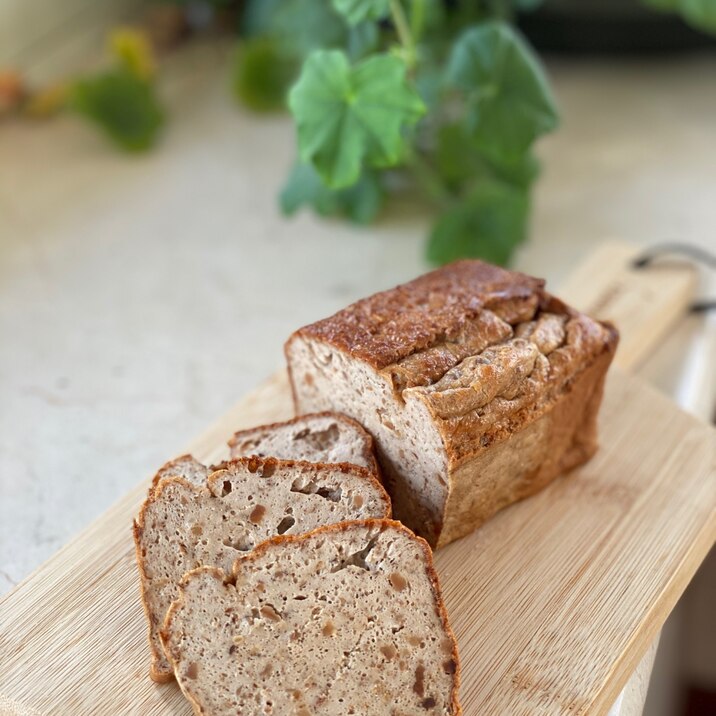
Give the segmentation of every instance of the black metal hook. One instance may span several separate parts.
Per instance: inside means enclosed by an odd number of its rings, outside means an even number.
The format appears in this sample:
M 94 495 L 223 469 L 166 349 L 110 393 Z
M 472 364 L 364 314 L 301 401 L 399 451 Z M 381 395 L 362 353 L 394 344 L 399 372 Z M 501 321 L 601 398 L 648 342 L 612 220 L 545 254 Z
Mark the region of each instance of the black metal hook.
M 669 254 L 676 254 L 685 256 L 696 262 L 704 265 L 711 269 L 716 271 L 716 256 L 703 248 L 688 244 L 675 242 L 656 245 L 644 251 L 632 261 L 632 267 L 639 269 L 647 267 L 657 259 Z M 690 307 L 690 312 L 700 313 L 716 309 L 716 300 L 708 299 L 704 299 L 694 302 Z

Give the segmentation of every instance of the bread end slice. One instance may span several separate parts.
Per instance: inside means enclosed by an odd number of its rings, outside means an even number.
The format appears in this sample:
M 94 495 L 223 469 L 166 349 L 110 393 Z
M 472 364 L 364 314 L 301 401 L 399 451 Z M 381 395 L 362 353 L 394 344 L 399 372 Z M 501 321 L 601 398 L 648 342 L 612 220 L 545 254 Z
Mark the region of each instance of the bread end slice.
M 160 635 L 180 686 L 197 713 L 224 714 L 326 716 L 338 713 L 366 716 L 461 715 L 459 700 L 460 668 L 456 642 L 449 624 L 428 544 L 398 522 L 383 519 L 347 522 L 321 527 L 305 535 L 273 537 L 236 561 L 231 571 L 202 567 L 184 576 L 178 598 L 170 607 Z

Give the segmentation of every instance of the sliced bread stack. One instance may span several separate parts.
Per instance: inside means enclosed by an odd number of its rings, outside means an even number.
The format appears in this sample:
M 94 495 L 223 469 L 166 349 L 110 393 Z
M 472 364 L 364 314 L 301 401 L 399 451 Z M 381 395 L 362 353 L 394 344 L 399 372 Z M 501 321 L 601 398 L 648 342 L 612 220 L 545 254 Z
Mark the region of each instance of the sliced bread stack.
M 456 646 L 446 620 L 427 544 L 390 519 L 391 503 L 379 480 L 371 436 L 354 420 L 324 412 L 236 433 L 229 443 L 232 459 L 212 469 L 187 454 L 163 466 L 154 478 L 149 496 L 135 522 L 134 534 L 152 655 L 150 674 L 155 681 L 168 681 L 175 675 L 198 714 L 410 714 L 418 703 L 422 714 L 458 714 Z M 340 684 L 357 663 L 382 665 L 364 675 L 375 694 L 368 696 L 357 688 L 349 706 Z M 250 610 L 242 617 L 223 592 L 244 583 Z M 295 671 L 296 675 L 316 674 L 292 690 L 290 706 L 284 707 L 282 679 Z M 322 680 L 316 669 L 326 659 L 340 667 L 332 680 Z M 358 639 L 339 666 L 335 647 Z M 276 669 L 270 672 L 256 651 L 273 654 Z M 311 636 L 321 614 L 323 639 L 315 644 Z M 243 628 L 256 637 L 246 649 L 240 647 Z M 420 633 L 399 635 L 399 621 Z M 329 639 L 335 626 L 342 625 L 342 640 Z M 232 627 L 219 627 L 217 608 Z M 370 624 L 371 638 L 363 644 L 364 624 Z M 387 659 L 389 677 L 379 676 Z M 284 631 L 290 613 L 293 629 Z M 175 617 L 166 619 L 173 602 Z M 387 712 L 384 704 L 395 701 Z
M 391 517 L 390 501 L 373 470 L 347 462 L 332 464 L 321 462 L 320 444 L 329 442 L 332 453 L 371 467 L 375 465 L 370 436 L 354 421 L 330 414 L 321 414 L 239 433 L 232 440 L 267 442 L 280 458 L 307 457 L 315 462 L 255 457 L 238 457 L 215 468 L 207 467 L 187 454 L 163 466 L 154 477 L 150 493 L 135 522 L 134 533 L 143 599 L 150 629 L 151 677 L 160 682 L 170 680 L 173 674 L 159 641 L 159 631 L 171 603 L 178 595 L 178 585 L 185 572 L 200 566 L 216 566 L 229 571 L 235 558 L 270 537 L 286 533 L 299 534 L 330 523 L 372 517 Z M 292 439 L 295 432 L 319 436 L 313 443 Z M 332 440 L 321 439 L 322 431 L 330 431 Z M 233 455 L 241 452 L 239 445 L 232 445 Z

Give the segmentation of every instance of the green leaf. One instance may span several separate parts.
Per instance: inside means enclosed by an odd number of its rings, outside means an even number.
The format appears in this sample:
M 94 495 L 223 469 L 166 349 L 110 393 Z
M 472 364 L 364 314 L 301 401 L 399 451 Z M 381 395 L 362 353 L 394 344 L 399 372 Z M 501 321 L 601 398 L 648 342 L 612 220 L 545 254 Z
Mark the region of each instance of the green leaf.
M 348 28 L 344 20 L 334 9 L 328 0 L 251 0 L 245 9 L 242 24 L 245 34 L 250 36 L 267 35 L 277 40 L 285 54 L 303 57 L 315 49 L 346 47 Z
M 453 50 L 448 67 L 448 81 L 464 92 L 467 108 L 467 121 L 474 141 L 482 148 L 501 155 L 514 156 L 524 152 L 538 136 L 554 129 L 558 122 L 557 110 L 546 78 L 536 57 L 522 38 L 505 23 L 490 21 L 468 30 L 458 41 Z
M 354 185 L 346 189 L 332 190 L 325 186 L 320 177 L 310 165 L 296 162 L 280 195 L 280 205 L 284 214 L 291 215 L 304 206 L 309 206 L 321 216 L 345 216 L 355 223 L 362 224 L 370 223 L 374 219 L 381 207 L 383 198 L 383 191 L 378 175 L 370 170 L 364 173 Z
M 287 91 L 297 73 L 296 62 L 282 54 L 276 41 L 270 37 L 255 37 L 241 41 L 236 53 L 232 74 L 232 85 L 235 96 L 252 109 L 259 111 L 270 111 L 285 108 Z
M 503 266 L 508 263 L 515 248 L 526 236 L 529 201 L 526 191 L 495 181 L 486 181 L 480 183 L 467 198 L 441 215 L 434 226 L 429 239 L 427 250 L 428 259 L 433 263 L 442 264 L 464 257 L 481 258 Z
M 448 187 L 455 193 L 462 193 L 464 189 L 470 187 L 483 180 L 498 180 L 527 190 L 539 174 L 539 161 L 529 152 L 512 157 L 492 156 L 479 148 L 473 141 L 467 129 L 461 124 L 447 124 L 439 129 L 435 154 L 436 168 Z
M 386 54 L 374 55 L 351 67 L 345 53 L 338 51 L 315 51 L 306 61 L 299 79 L 290 92 L 289 105 L 297 124 L 299 150 L 302 161 L 313 165 L 325 183 L 332 188 L 344 188 L 356 182 L 363 166 L 386 167 L 398 164 L 405 150 L 404 129 L 415 123 L 426 110 L 415 90 L 406 81 L 406 65 L 399 57 Z
M 680 14 L 687 23 L 696 28 L 716 35 L 716 2 L 713 0 L 644 0 L 645 3 L 658 10 L 674 12 Z
M 117 145 L 129 151 L 142 151 L 151 147 L 155 142 L 164 123 L 164 114 L 155 96 L 153 86 L 149 82 L 138 77 L 127 68 L 122 67 L 77 82 L 73 88 L 70 105 L 75 111 L 89 119 L 101 128 Z
M 364 22 L 356 25 L 349 30 L 346 43 L 348 55 L 352 62 L 361 59 L 377 48 L 379 41 L 379 32 L 375 23 L 371 22 Z
M 444 83 L 444 72 L 442 64 L 434 58 L 419 50 L 419 58 L 415 72 L 414 79 L 416 88 L 421 98 L 428 108 L 434 108 L 441 102 Z
M 389 0 L 331 0 L 333 6 L 347 21 L 351 25 L 355 25 L 365 20 L 380 20 L 386 17 L 390 11 L 390 4 Z

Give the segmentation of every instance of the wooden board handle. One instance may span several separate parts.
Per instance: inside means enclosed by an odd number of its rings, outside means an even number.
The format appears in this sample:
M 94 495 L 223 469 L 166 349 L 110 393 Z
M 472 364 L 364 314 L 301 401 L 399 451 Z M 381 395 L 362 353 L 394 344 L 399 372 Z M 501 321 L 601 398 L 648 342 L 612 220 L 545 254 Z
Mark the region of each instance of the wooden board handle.
M 598 319 L 612 321 L 620 331 L 621 338 L 615 361 L 622 369 L 633 370 L 655 350 L 676 321 L 683 316 L 694 299 L 698 283 L 698 271 L 692 263 L 683 259 L 675 259 L 639 268 L 633 267 L 633 260 L 641 253 L 639 248 L 620 242 L 608 242 L 603 244 L 578 267 L 556 293 L 565 302 Z

